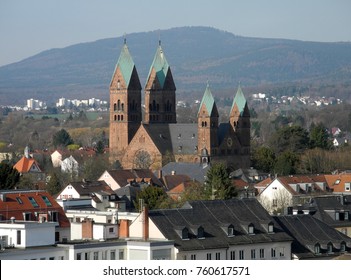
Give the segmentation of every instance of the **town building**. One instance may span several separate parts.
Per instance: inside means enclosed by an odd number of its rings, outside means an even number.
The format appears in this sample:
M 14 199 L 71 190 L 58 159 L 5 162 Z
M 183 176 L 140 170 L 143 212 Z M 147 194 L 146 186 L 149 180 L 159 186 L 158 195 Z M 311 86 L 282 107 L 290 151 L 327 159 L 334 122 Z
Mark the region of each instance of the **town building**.
M 114 71 L 110 85 L 110 158 L 112 162 L 119 161 L 124 168 L 150 168 L 154 170 L 160 169 L 164 164 L 171 161 L 182 162 L 204 163 L 212 161 L 222 161 L 234 170 L 239 167 L 248 168 L 250 164 L 250 115 L 247 103 L 240 86 L 235 95 L 227 123 L 219 123 L 219 117 L 217 107 L 209 86 L 206 87 L 197 115 L 197 123 L 191 124 L 178 124 L 176 118 L 176 88 L 171 69 L 160 42 L 156 52 L 145 85 L 145 114 L 142 120 L 142 107 L 141 92 L 142 88 L 136 67 L 125 41 Z

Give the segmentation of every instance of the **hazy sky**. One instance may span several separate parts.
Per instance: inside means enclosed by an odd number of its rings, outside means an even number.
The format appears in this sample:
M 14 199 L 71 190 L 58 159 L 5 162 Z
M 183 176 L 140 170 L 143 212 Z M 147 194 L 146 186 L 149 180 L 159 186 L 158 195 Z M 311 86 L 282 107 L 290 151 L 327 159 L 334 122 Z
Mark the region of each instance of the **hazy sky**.
M 107 38 L 116 37 L 135 32 L 152 31 L 184 26 L 208 26 L 231 32 L 237 35 L 268 38 L 280 38 L 327 42 L 342 41 L 351 41 L 351 0 L 345 0 L 176 0 L 0 0 L 0 65 L 8 64 L 36 54 L 44 50 L 63 47 L 82 42 L 87 42 Z

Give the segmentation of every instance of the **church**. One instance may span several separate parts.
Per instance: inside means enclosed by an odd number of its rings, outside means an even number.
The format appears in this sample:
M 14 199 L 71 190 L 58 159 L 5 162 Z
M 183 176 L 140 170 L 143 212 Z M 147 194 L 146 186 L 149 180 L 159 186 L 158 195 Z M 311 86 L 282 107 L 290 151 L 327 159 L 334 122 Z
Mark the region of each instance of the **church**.
M 205 90 L 198 110 L 197 123 L 177 123 L 176 104 L 176 88 L 171 70 L 160 42 L 158 46 L 148 74 L 144 90 L 144 117 L 142 113 L 142 89 L 137 70 L 125 40 L 110 83 L 110 113 L 109 140 L 110 162 L 118 161 L 124 169 L 139 168 L 148 168 L 156 170 L 169 162 L 189 162 L 203 164 L 207 164 L 211 162 L 224 162 L 228 168 L 233 170 L 239 168 L 250 168 L 250 115 L 247 102 L 239 85 L 233 100 L 228 122 L 219 124 L 219 116 L 216 104 L 208 84 Z

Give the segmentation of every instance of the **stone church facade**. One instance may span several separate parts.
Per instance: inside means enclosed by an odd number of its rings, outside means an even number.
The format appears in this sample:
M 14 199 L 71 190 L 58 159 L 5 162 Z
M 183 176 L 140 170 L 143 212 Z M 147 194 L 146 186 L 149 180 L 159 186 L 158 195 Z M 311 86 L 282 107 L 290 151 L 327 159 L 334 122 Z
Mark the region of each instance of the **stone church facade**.
M 123 168 L 150 168 L 155 170 L 160 168 L 166 163 L 171 161 L 205 163 L 220 161 L 225 163 L 231 169 L 250 167 L 250 115 L 247 103 L 240 86 L 235 95 L 231 109 L 228 122 L 219 124 L 219 116 L 216 104 L 208 84 L 206 88 L 197 114 L 198 122 L 194 124 L 180 124 L 176 122 L 176 89 L 171 70 L 160 43 L 157 48 L 153 61 L 151 65 L 144 90 L 145 110 L 144 118 L 142 120 L 142 88 L 136 67 L 125 41 L 114 71 L 110 85 L 110 117 L 109 138 L 110 162 L 119 161 Z

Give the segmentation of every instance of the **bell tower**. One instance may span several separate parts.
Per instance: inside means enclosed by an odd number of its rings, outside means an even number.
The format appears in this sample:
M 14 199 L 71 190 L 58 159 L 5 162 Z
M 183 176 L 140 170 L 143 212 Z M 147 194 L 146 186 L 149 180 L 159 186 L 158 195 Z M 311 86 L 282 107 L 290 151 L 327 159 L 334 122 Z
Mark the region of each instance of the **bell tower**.
M 250 130 L 251 126 L 250 121 L 250 114 L 247 102 L 241 89 L 240 84 L 234 98 L 230 113 L 230 124 L 232 128 L 236 134 L 241 146 L 241 154 L 249 154 L 250 150 Z
M 205 150 L 208 154 L 208 156 L 212 156 L 217 154 L 218 144 L 218 134 L 217 136 L 219 116 L 217 108 L 214 99 L 210 90 L 209 84 L 208 83 L 205 91 L 199 108 L 197 118 L 198 116 L 198 149 L 200 157 L 202 157 Z
M 159 40 L 159 45 L 156 51 L 153 62 L 150 68 L 145 88 L 145 114 L 144 123 L 176 123 L 176 94 L 175 96 L 176 89 L 171 70 L 161 46 L 161 42 Z
M 110 141 L 109 145 L 110 151 L 110 160 L 113 161 L 120 159 L 125 149 L 128 145 L 139 127 L 142 119 L 141 106 L 141 86 L 138 74 L 135 65 L 131 56 L 125 38 L 124 43 L 111 80 L 109 89 L 110 93 L 110 125 L 109 129 L 110 137 L 109 136 Z

